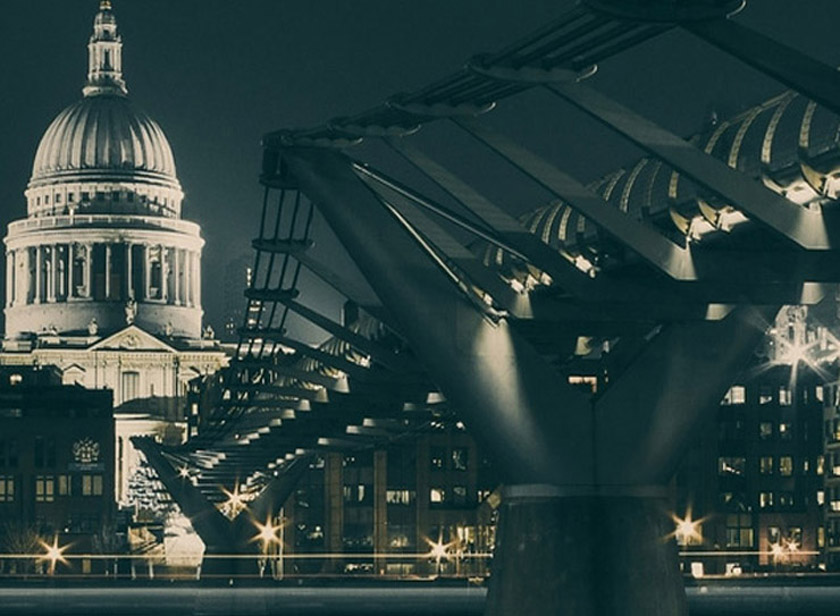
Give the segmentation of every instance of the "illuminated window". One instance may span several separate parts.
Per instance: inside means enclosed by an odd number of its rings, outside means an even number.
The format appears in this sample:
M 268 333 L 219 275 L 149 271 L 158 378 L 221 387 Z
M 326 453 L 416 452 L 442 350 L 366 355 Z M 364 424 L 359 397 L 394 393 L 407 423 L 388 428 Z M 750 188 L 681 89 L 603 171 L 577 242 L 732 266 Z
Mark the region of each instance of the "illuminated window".
M 61 496 L 72 496 L 72 477 L 69 475 L 58 475 L 58 494 Z
M 776 544 L 780 542 L 781 536 L 781 532 L 779 526 L 770 526 L 767 528 L 768 540 L 769 544 Z
M 794 506 L 794 496 L 792 492 L 783 491 L 778 493 L 778 506 L 785 508 L 789 508 Z
M 465 471 L 468 469 L 468 448 L 453 448 L 451 457 L 452 461 L 452 470 Z
M 442 487 L 431 487 L 430 490 L 430 503 L 435 504 L 443 504 L 446 500 L 446 490 Z
M 773 492 L 760 492 L 759 497 L 759 507 L 763 509 L 773 507 L 774 497 Z
M 394 505 L 410 505 L 414 499 L 414 492 L 407 489 L 401 489 L 397 490 L 386 490 L 386 503 Z
M 15 373 L 15 374 L 10 375 L 9 380 L 10 385 L 13 386 L 20 384 L 23 380 L 23 376 L 20 374 Z
M 731 514 L 726 516 L 726 547 L 736 547 L 749 548 L 754 546 L 754 530 L 752 524 L 752 516 L 749 514 Z
M 103 493 L 103 479 L 102 475 L 94 475 L 86 474 L 82 476 L 82 496 L 101 496 Z
M 55 480 L 53 476 L 48 476 L 40 475 L 36 477 L 35 486 L 35 502 L 53 502 L 55 498 Z
M 815 395 L 816 399 L 820 402 L 824 402 L 824 389 L 822 385 L 817 385 L 815 389 Z
M 767 440 L 772 439 L 773 435 L 773 426 L 772 422 L 759 422 L 759 438 L 762 440 Z
M 772 456 L 763 456 L 760 459 L 759 464 L 760 474 L 773 474 L 774 461 Z
M 825 548 L 825 527 L 820 525 L 817 529 L 817 548 Z
M 825 502 L 825 494 L 824 490 L 817 490 L 816 493 L 816 501 L 819 506 L 823 506 Z
M 15 497 L 15 481 L 13 476 L 4 476 L 0 475 L 0 502 L 13 502 Z
M 442 470 L 445 468 L 446 452 L 445 448 L 437 447 L 432 447 L 430 450 L 430 464 L 431 470 Z
M 598 382 L 597 376 L 587 375 L 570 375 L 568 378 L 568 383 L 579 389 L 581 389 L 587 393 L 596 393 Z
M 744 404 L 746 401 L 746 388 L 741 385 L 733 385 L 727 392 L 721 402 L 722 405 L 729 405 Z
M 782 440 L 793 440 L 793 431 L 791 423 L 779 423 L 779 435 Z
M 728 475 L 743 476 L 745 471 L 746 461 L 745 457 L 718 457 L 718 471 L 719 475 Z
M 779 404 L 782 406 L 790 406 L 792 403 L 792 393 L 790 388 L 786 386 L 780 386 L 779 391 Z
M 772 391 L 770 387 L 766 385 L 762 385 L 759 389 L 759 404 L 762 405 L 769 404 L 773 402 L 773 395 Z
M 779 471 L 780 475 L 785 476 L 791 476 L 793 473 L 793 460 L 791 456 L 781 456 L 779 459 Z
M 798 547 L 802 547 L 803 535 L 803 531 L 802 527 L 794 526 L 788 527 L 788 542 L 792 544 L 796 544 Z
M 824 467 L 825 459 L 824 455 L 818 455 L 816 459 L 816 475 L 824 475 Z

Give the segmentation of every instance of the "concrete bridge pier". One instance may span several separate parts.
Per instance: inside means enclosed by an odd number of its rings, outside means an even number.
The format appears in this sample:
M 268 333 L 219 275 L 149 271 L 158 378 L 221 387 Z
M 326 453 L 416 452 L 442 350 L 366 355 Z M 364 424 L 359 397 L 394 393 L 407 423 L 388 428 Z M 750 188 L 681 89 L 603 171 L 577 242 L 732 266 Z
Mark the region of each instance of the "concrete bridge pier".
M 667 504 L 663 494 L 656 495 L 657 490 L 638 490 L 636 494 L 596 495 L 586 490 L 564 490 L 550 485 L 528 484 L 507 487 L 504 492 L 497 529 L 493 566 L 485 615 L 534 614 L 589 616 L 621 615 L 634 616 L 686 616 L 687 609 L 682 579 L 678 567 L 676 547 L 672 538 L 673 522 L 666 514 Z

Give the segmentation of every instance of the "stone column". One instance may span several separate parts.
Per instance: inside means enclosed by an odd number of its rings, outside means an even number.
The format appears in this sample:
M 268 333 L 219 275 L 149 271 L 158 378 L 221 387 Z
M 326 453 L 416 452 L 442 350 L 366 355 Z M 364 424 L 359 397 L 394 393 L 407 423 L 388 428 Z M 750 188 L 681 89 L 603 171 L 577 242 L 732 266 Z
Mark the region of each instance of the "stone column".
M 9 307 L 12 305 L 14 297 L 13 292 L 13 283 L 14 261 L 14 253 L 11 251 L 6 251 L 6 306 Z
M 161 291 L 160 293 L 161 299 L 165 304 L 168 299 L 168 289 L 169 267 L 168 259 L 166 257 L 167 248 L 160 244 L 160 259 L 161 281 Z
M 201 280 L 200 257 L 200 253 L 197 251 L 193 251 L 193 270 L 194 274 L 193 279 L 193 296 L 194 294 L 193 302 L 194 306 L 201 306 Z
M 177 305 L 181 305 L 181 287 L 180 283 L 181 279 L 181 258 L 180 256 L 181 252 L 179 248 L 176 247 L 172 249 L 173 255 L 173 303 Z
M 68 282 L 67 295 L 67 301 L 71 300 L 75 295 L 75 281 L 74 277 L 75 261 L 75 244 L 70 241 L 67 245 L 66 259 L 67 261 L 67 278 Z
M 143 263 L 143 269 L 142 300 L 148 300 L 151 298 L 150 285 L 150 273 L 151 261 L 150 263 L 151 255 L 150 246 L 147 242 L 142 245 Z
M 40 245 L 36 247 L 35 256 L 35 290 L 33 303 L 37 304 L 41 303 L 41 296 L 42 276 L 41 265 L 42 249 Z
M 134 298 L 133 260 L 132 249 L 133 251 L 133 244 L 129 242 L 125 242 L 125 272 L 126 281 L 125 290 L 126 299 Z
M 88 298 L 92 298 L 92 270 L 93 248 L 93 243 L 85 243 L 85 258 L 84 265 L 85 271 L 84 275 L 85 279 L 85 283 L 84 296 Z
M 187 249 L 184 252 L 185 263 L 184 272 L 184 304 L 187 306 L 193 306 L 192 281 L 193 276 L 192 265 L 192 252 Z
M 105 299 L 108 300 L 110 299 L 111 291 L 111 282 L 110 278 L 111 272 L 111 245 L 106 243 L 105 246 L 105 264 L 104 262 L 105 270 Z
M 50 276 L 48 288 L 46 289 L 47 295 L 47 301 L 53 303 L 56 301 L 58 288 L 58 264 L 57 243 L 50 246 Z

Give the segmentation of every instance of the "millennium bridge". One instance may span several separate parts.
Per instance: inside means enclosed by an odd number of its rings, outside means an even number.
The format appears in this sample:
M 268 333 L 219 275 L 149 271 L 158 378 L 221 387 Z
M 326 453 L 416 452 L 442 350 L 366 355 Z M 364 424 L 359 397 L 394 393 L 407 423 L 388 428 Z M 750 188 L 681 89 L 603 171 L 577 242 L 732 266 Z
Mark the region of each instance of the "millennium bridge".
M 445 416 L 465 422 L 504 477 L 486 615 L 686 615 L 688 610 L 674 542 L 663 541 L 674 525 L 661 511 L 667 485 L 696 426 L 717 406 L 735 370 L 748 359 L 781 306 L 833 300 L 840 275 L 838 196 L 840 189 L 840 78 L 836 70 L 739 23 L 739 13 L 750 11 L 742 0 L 584 0 L 549 25 L 495 50 L 479 50 L 462 68 L 411 92 L 400 92 L 373 108 L 307 128 L 276 130 L 265 135 L 261 181 L 265 195 L 254 248 L 254 265 L 238 350 L 230 368 L 205 396 L 213 402 L 196 435 L 179 448 L 165 448 L 148 439 L 135 441 L 207 546 L 205 570 L 249 572 L 258 551 L 251 519 L 271 521 L 315 453 L 377 447 Z M 790 88 L 732 117 L 718 119 L 696 135 L 680 136 L 602 92 L 613 75 L 599 65 L 673 29 L 685 30 Z M 645 152 L 645 157 L 587 186 L 511 128 L 511 115 L 540 123 L 573 107 L 580 110 Z M 339 323 L 307 304 L 299 284 L 304 267 L 345 297 L 355 316 Z M 331 263 L 312 254 L 315 211 L 325 220 L 353 263 Z M 514 178 L 545 200 L 524 214 L 493 191 L 498 176 Z M 597 392 L 582 391 L 568 380 L 572 365 L 581 357 L 598 357 L 604 372 Z M 286 331 L 292 313 L 310 321 L 332 337 L 319 347 L 297 340 Z M 255 490 L 247 511 L 223 509 L 218 486 L 239 482 Z M 455 161 L 447 146 L 457 140 L 474 152 Z M 589 145 L 557 134 L 552 139 L 572 151 Z

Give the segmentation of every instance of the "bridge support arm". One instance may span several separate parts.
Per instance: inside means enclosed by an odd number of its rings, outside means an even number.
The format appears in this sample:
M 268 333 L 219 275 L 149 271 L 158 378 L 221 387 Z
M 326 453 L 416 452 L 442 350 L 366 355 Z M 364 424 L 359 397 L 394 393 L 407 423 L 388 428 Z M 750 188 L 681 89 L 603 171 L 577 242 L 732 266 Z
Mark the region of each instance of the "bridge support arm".
M 290 148 L 281 152 L 284 160 L 308 196 L 319 205 L 321 211 L 378 296 L 399 322 L 399 327 L 448 400 L 456 406 L 479 439 L 487 446 L 511 480 L 518 481 L 576 484 L 591 482 L 590 409 L 588 397 L 573 388 L 503 321 L 494 325 L 464 298 L 370 190 L 353 172 L 349 159 L 334 151 Z M 571 443 L 566 447 L 556 446 L 561 435 Z

